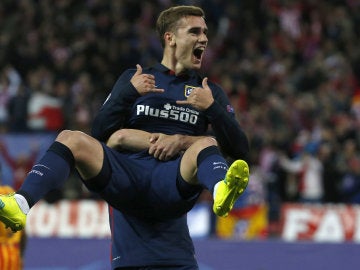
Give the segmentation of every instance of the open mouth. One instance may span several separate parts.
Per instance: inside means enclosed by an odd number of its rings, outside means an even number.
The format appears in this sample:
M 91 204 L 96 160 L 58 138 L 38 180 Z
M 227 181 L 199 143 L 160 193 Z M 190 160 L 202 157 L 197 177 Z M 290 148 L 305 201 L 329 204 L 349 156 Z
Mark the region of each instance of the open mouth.
M 199 48 L 195 48 L 193 52 L 193 54 L 197 60 L 201 60 L 202 56 L 204 52 L 204 48 L 202 47 L 197 47 Z

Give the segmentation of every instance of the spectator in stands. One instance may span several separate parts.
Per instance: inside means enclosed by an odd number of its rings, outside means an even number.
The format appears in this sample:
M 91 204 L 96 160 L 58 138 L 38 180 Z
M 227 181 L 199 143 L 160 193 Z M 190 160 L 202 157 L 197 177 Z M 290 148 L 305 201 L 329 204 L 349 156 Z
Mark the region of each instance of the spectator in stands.
M 356 204 L 360 204 L 360 156 L 355 156 L 357 157 L 352 157 L 349 161 L 349 166 L 348 170 L 344 175 L 341 180 L 341 196 L 343 202 L 346 203 Z
M 0 71 L 0 128 L 6 131 L 8 128 L 10 115 L 9 114 L 8 108 L 10 100 L 15 96 L 19 88 L 21 83 L 21 79 L 19 75 L 15 69 L 10 65 L 8 65 L 1 70 Z
M 308 143 L 304 148 L 297 158 L 291 159 L 287 158 L 285 155 L 281 156 L 279 162 L 280 166 L 288 172 L 294 174 L 298 182 L 298 187 L 299 197 L 300 202 L 311 203 L 318 203 L 322 202 L 324 194 L 323 175 L 323 167 L 321 162 L 317 156 L 318 149 L 317 145 L 312 143 Z
M 9 116 L 8 127 L 8 131 L 12 133 L 29 132 L 27 124 L 28 109 L 28 105 L 30 94 L 29 89 L 22 84 L 21 84 L 18 89 L 16 94 L 12 97 L 10 99 L 8 103 L 8 112 Z
M 62 109 L 63 101 L 59 97 L 55 95 L 54 90 L 54 81 L 53 74 L 44 67 L 41 67 L 29 74 L 30 81 L 31 95 L 29 99 L 28 106 L 28 121 L 27 123 L 30 130 L 35 131 L 42 132 L 46 131 L 50 132 L 52 131 L 54 132 L 62 130 L 64 127 L 64 117 Z
M 34 165 L 38 155 L 39 151 L 38 146 L 35 144 L 33 145 L 30 153 L 25 153 L 19 152 L 18 156 L 12 156 L 9 152 L 6 144 L 2 141 L 0 141 L 0 154 L 11 170 L 13 178 L 13 182 L 12 187 L 16 190 L 18 190 L 22 184 L 27 174 Z

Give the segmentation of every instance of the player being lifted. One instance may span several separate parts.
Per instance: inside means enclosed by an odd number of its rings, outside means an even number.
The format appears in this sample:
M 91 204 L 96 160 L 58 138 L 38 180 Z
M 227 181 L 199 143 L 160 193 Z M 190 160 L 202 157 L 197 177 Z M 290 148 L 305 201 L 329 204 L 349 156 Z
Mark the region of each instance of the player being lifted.
M 0 220 L 15 231 L 24 228 L 28 211 L 35 204 L 50 190 L 61 187 L 68 177 L 71 170 L 75 168 L 88 189 L 99 194 L 110 206 L 110 224 L 112 236 L 112 268 L 117 269 L 129 267 L 138 269 L 198 269 L 193 245 L 187 225 L 186 214 L 194 205 L 203 189 L 208 189 L 214 196 L 213 212 L 219 216 L 226 216 L 246 187 L 249 179 L 249 169 L 246 161 L 249 150 L 247 138 L 237 121 L 226 94 L 219 86 L 198 75 L 208 42 L 207 27 L 203 10 L 194 6 L 176 6 L 163 11 L 159 16 L 156 25 L 164 51 L 161 63 L 144 69 L 139 65 L 134 69 L 125 71 L 116 82 L 110 94 L 97 115 L 93 124 L 92 137 L 82 132 L 66 130 L 62 131 L 39 162 L 32 168 L 20 189 L 13 195 L 0 197 Z M 221 152 L 234 160 L 230 167 Z M 213 136 L 207 134 L 210 123 Z

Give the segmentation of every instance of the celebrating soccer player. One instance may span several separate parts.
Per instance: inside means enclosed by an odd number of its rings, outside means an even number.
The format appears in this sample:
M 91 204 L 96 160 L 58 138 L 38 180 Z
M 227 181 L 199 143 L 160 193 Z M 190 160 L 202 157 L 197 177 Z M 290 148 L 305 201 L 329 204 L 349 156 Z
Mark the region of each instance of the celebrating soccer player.
M 228 99 L 221 87 L 198 74 L 208 42 L 207 26 L 203 9 L 193 6 L 176 6 L 163 11 L 158 18 L 156 26 L 164 50 L 161 62 L 151 67 L 137 65 L 135 69 L 126 70 L 118 79 L 95 119 L 91 136 L 78 131 L 63 130 L 42 158 L 32 169 L 16 194 L 0 197 L 0 220 L 15 231 L 25 227 L 27 211 L 49 191 L 62 186 L 72 168 L 76 168 L 82 180 L 88 189 L 99 194 L 110 206 L 110 224 L 112 236 L 112 269 L 198 269 L 193 245 L 187 225 L 186 214 L 194 205 L 203 189 L 209 190 L 214 196 L 213 212 L 219 216 L 226 216 L 246 187 L 249 179 L 249 169 L 246 162 L 249 149 L 247 137 L 237 121 Z M 229 167 L 225 156 L 235 160 Z

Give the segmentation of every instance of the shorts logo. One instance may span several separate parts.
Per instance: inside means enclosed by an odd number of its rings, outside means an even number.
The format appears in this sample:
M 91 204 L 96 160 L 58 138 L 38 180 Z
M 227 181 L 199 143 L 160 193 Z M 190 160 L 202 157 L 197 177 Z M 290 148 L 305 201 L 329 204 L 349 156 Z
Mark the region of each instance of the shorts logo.
M 185 94 L 184 92 L 185 96 L 185 97 L 189 97 L 189 96 L 194 88 L 195 88 L 197 87 L 186 85 L 185 86 Z

